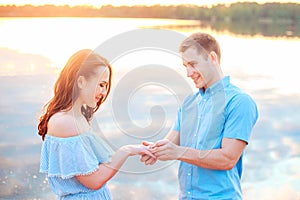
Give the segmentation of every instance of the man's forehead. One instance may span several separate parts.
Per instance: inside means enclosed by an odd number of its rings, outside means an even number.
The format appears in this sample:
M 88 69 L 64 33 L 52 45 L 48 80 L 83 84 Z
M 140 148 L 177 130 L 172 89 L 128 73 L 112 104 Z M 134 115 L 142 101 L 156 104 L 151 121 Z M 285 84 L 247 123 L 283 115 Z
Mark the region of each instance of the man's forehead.
M 182 55 L 182 59 L 184 63 L 189 62 L 191 62 L 195 60 L 199 55 L 197 52 L 197 51 L 190 50 L 190 52 L 187 48 L 187 51 L 183 52 Z

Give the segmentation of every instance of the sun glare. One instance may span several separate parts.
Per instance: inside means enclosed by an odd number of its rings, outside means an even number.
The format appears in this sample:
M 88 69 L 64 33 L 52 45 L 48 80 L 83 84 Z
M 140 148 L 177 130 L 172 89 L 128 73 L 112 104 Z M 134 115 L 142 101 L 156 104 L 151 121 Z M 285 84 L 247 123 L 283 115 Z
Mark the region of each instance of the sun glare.
M 185 4 L 204 5 L 227 4 L 233 3 L 236 2 L 249 2 L 249 0 L 201 0 L 203 1 L 195 0 L 155 0 L 151 1 L 139 0 L 131 0 L 124 2 L 125 1 L 113 0 L 104 0 L 100 1 L 96 0 L 4 0 L 1 4 L 3 5 L 7 4 L 12 5 L 12 4 L 19 5 L 24 5 L 28 4 L 35 5 L 43 5 L 47 4 L 60 5 L 70 5 L 68 6 L 84 5 L 91 6 L 100 7 L 103 5 L 108 5 L 108 4 L 116 6 L 126 5 L 130 6 L 135 5 L 154 5 L 158 4 L 163 5 L 172 5 Z M 278 2 L 285 3 L 289 2 L 300 3 L 300 0 L 257 0 L 253 2 L 257 2 L 259 3 L 272 2 Z

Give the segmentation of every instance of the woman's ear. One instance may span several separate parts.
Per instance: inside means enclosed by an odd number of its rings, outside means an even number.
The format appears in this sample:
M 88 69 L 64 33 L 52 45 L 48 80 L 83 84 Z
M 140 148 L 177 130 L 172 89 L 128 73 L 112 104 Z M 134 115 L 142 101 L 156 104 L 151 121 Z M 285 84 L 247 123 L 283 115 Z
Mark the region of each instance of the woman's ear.
M 79 76 L 77 80 L 77 85 L 79 89 L 80 89 L 84 88 L 86 84 L 86 80 L 85 80 L 84 76 Z

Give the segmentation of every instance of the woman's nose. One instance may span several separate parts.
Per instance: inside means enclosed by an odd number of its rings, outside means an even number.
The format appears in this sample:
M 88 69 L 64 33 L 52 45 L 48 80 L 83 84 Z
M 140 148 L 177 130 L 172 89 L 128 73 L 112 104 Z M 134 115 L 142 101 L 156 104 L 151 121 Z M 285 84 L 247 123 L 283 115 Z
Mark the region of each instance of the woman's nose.
M 101 89 L 101 93 L 102 95 L 106 95 L 107 93 L 107 88 L 106 87 L 102 87 Z

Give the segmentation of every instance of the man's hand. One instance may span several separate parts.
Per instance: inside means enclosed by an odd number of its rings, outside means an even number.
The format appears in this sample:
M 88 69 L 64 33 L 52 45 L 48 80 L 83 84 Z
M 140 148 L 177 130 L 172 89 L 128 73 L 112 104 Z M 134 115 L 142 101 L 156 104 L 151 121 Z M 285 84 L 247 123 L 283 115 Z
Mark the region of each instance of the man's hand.
M 160 140 L 155 143 L 150 150 L 157 158 L 157 159 L 162 161 L 171 160 L 177 160 L 184 152 L 184 148 L 181 147 L 175 144 L 169 140 L 167 139 L 162 139 L 164 140 Z
M 151 155 L 144 154 L 142 155 L 141 156 L 140 161 L 145 163 L 145 165 L 153 165 L 157 160 L 156 158 L 149 156 Z M 151 149 L 154 144 L 155 143 L 144 141 L 143 140 L 142 145 L 147 146 L 151 147 L 149 148 Z

